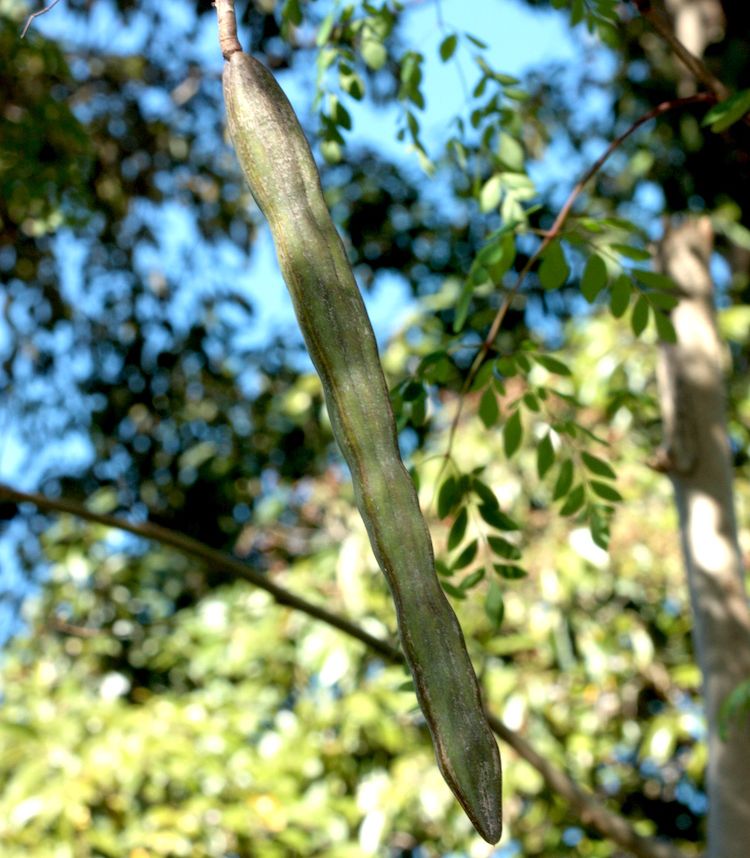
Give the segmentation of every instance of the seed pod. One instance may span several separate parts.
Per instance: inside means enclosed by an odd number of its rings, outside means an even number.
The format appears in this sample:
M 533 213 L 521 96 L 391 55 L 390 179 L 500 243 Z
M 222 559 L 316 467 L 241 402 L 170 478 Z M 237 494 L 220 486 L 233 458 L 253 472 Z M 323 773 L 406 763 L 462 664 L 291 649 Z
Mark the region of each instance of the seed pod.
M 432 544 L 412 482 L 400 458 L 394 417 L 373 331 L 343 245 L 324 202 L 319 174 L 306 139 L 289 101 L 268 70 L 251 56 L 236 50 L 228 56 L 223 78 L 228 125 L 237 155 L 254 197 L 270 224 L 283 276 L 289 290 L 307 347 L 321 380 L 334 434 L 351 471 L 357 504 L 379 564 L 388 581 L 395 604 L 402 647 L 414 679 L 418 700 L 430 730 L 440 771 L 479 833 L 491 844 L 501 836 L 501 767 L 497 744 L 484 716 L 479 688 L 458 623 L 435 574 Z

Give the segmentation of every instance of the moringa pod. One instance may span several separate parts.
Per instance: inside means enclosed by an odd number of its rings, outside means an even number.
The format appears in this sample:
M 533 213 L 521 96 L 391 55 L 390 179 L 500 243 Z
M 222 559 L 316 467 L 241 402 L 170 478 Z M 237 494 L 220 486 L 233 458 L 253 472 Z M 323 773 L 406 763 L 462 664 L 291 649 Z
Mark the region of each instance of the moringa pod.
M 318 169 L 292 106 L 270 72 L 253 57 L 237 49 L 226 51 L 223 86 L 231 139 L 255 200 L 270 224 L 280 264 L 309 353 L 321 380 L 333 432 L 351 471 L 357 503 L 378 562 L 387 579 L 395 604 L 402 647 L 414 679 L 417 697 L 430 730 L 440 771 L 480 835 L 493 844 L 501 837 L 501 766 L 498 748 L 483 711 L 479 687 L 458 621 L 437 580 L 430 536 L 413 485 L 400 457 L 394 417 L 373 331 L 341 239 L 334 226 L 323 197 Z

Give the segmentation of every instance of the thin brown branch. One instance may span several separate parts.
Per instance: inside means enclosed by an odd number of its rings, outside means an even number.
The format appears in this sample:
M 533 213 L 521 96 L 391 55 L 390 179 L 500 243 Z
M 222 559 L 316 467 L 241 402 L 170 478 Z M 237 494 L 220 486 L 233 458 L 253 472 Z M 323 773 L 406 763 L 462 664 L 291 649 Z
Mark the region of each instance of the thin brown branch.
M 591 179 L 595 176 L 610 157 L 626 139 L 647 122 L 667 112 L 696 103 L 710 103 L 718 100 L 713 93 L 699 93 L 686 97 L 662 102 L 640 117 L 621 134 L 611 142 L 604 152 L 581 177 L 574 187 L 557 215 L 551 228 L 544 234 L 544 238 L 520 271 L 512 288 L 508 291 L 472 364 L 461 391 L 456 414 L 451 424 L 447 448 L 446 457 L 449 457 L 462 412 L 464 398 L 475 378 L 477 373 L 494 342 L 513 299 L 525 281 L 527 276 L 552 241 L 559 236 L 573 206 Z
M 327 610 L 292 594 L 272 581 L 265 575 L 253 569 L 237 559 L 215 550 L 188 536 L 152 523 L 136 523 L 117 517 L 93 512 L 80 503 L 71 500 L 48 498 L 39 494 L 22 492 L 4 484 L 0 484 L 0 500 L 4 499 L 33 504 L 42 510 L 67 513 L 88 521 L 128 532 L 137 536 L 162 543 L 205 563 L 209 570 L 220 570 L 236 576 L 269 593 L 278 604 L 303 612 L 330 625 L 359 640 L 389 660 L 400 657 L 399 651 L 387 643 L 371 635 L 354 624 Z
M 401 651 L 390 643 L 371 635 L 350 621 L 289 592 L 238 560 L 208 547 L 188 536 L 151 523 L 134 523 L 118 517 L 93 512 L 77 501 L 49 498 L 39 494 L 20 491 L 0 482 L 0 500 L 32 504 L 42 511 L 66 513 L 94 523 L 128 532 L 140 537 L 162 543 L 206 564 L 208 568 L 231 573 L 268 592 L 278 604 L 297 610 L 323 622 L 362 642 L 390 663 L 405 664 Z M 549 787 L 567 800 L 582 822 L 640 858 L 684 858 L 683 854 L 673 847 L 639 835 L 626 820 L 603 805 L 597 797 L 580 789 L 568 774 L 547 761 L 524 739 L 495 716 L 488 713 L 488 721 L 494 733 L 540 773 Z
M 29 15 L 20 36 L 23 40 L 33 20 L 38 17 L 45 14 L 55 7 L 60 0 L 52 0 L 47 6 Z
M 697 80 L 716 95 L 717 99 L 721 101 L 729 97 L 730 93 L 727 87 L 712 73 L 701 59 L 693 54 L 677 37 L 668 21 L 654 8 L 650 0 L 632 0 L 633 4 L 641 15 L 670 47 L 674 54 Z
M 566 800 L 575 811 L 583 824 L 606 834 L 608 838 L 637 856 L 650 856 L 650 858 L 684 858 L 683 853 L 670 844 L 639 835 L 623 817 L 605 807 L 596 797 L 580 788 L 569 776 L 542 757 L 521 735 L 511 730 L 494 716 L 488 713 L 488 722 L 497 736 L 509 745 L 524 759 L 541 774 L 548 786 Z
M 46 624 L 48 628 L 54 631 L 58 631 L 71 636 L 85 638 L 92 638 L 101 636 L 104 632 L 100 629 L 72 624 L 65 621 L 58 617 L 52 617 Z
M 242 47 L 238 39 L 234 0 L 215 0 L 214 4 L 217 14 L 220 47 L 225 60 L 229 60 L 232 54 L 242 51 Z

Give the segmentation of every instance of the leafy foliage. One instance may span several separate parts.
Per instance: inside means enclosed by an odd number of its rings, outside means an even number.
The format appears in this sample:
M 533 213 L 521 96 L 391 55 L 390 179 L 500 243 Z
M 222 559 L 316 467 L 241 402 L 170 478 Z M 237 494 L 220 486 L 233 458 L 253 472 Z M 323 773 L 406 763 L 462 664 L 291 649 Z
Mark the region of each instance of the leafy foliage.
M 377 288 L 382 274 L 402 276 L 417 309 L 383 352 L 405 451 L 431 521 L 441 582 L 458 611 L 493 710 L 526 733 L 540 752 L 651 831 L 685 844 L 698 842 L 704 809 L 697 678 L 666 487 L 641 465 L 658 439 L 650 351 L 655 340 L 672 341 L 673 283 L 649 270 L 652 211 L 643 201 L 658 190 L 666 210 L 715 209 L 721 258 L 750 246 L 742 221 L 748 189 L 746 107 L 747 58 L 741 4 L 729 16 L 716 67 L 738 94 L 708 114 L 667 115 L 603 169 L 519 288 L 517 282 L 559 212 L 559 182 L 536 168 L 553 137 L 571 165 L 589 166 L 592 138 L 606 140 L 674 91 L 678 74 L 636 18 L 617 26 L 611 0 L 552 2 L 623 58 L 605 84 L 613 108 L 593 119 L 578 116 L 587 94 L 603 83 L 584 76 L 571 96 L 570 79 L 548 68 L 523 80 L 505 73 L 482 39 L 444 22 L 432 46 L 410 43 L 404 24 L 416 10 L 368 2 L 326 7 L 292 1 L 240 9 L 249 44 L 276 70 L 316 69 L 312 135 L 328 162 L 323 183 L 364 288 Z M 126 48 L 96 41 L 87 3 L 70 2 L 58 44 L 41 36 L 53 15 L 19 42 L 17 21 L 1 20 L 3 133 L 0 137 L 0 258 L 5 296 L 1 375 L 9 417 L 28 457 L 17 468 L 48 490 L 188 532 L 387 637 L 395 629 L 386 586 L 376 571 L 331 441 L 320 391 L 293 333 L 282 329 L 260 344 L 246 268 L 259 234 L 235 165 L 223 146 L 218 81 L 200 38 L 215 26 L 211 9 L 180 3 L 181 25 L 157 3 L 112 3 L 111 31 L 132 34 Z M 386 667 L 353 642 L 196 563 L 122 535 L 12 507 L 0 516 L 17 567 L 34 582 L 4 653 L 0 817 L 4 854 L 259 855 L 437 854 L 472 849 L 472 833 L 438 776 L 404 671 Z M 508 754 L 506 791 L 510 829 L 523 854 L 606 856 L 612 848 L 565 809 L 529 765 Z M 733 311 L 748 303 L 748 279 L 740 276 L 722 286 L 734 365 L 731 424 L 740 498 L 747 504 L 747 327 Z M 470 68 L 465 109 L 437 144 L 430 130 L 426 80 L 431 60 Z M 359 104 L 397 107 L 399 137 L 414 161 L 391 160 L 358 144 Z M 746 688 L 727 701 L 727 718 L 745 717 Z M 499 312 L 503 324 L 471 372 Z M 78 438 L 84 452 L 74 460 L 67 445 Z

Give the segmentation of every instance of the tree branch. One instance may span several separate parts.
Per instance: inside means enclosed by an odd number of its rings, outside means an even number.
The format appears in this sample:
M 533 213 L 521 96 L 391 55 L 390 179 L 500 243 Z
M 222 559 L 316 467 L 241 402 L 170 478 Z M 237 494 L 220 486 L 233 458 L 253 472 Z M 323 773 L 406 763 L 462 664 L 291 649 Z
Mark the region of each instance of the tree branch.
M 684 858 L 683 853 L 672 845 L 639 835 L 623 817 L 605 807 L 597 797 L 581 789 L 567 774 L 550 763 L 544 758 L 519 734 L 511 730 L 492 714 L 487 713 L 488 721 L 495 734 L 512 747 L 524 759 L 541 774 L 549 788 L 565 799 L 577 814 L 583 824 L 595 829 L 617 844 L 638 856 L 651 856 L 651 858 Z
M 712 73 L 701 59 L 690 52 L 686 46 L 677 38 L 670 25 L 651 4 L 651 0 L 630 0 L 641 15 L 671 48 L 673 52 L 693 76 L 707 88 L 713 92 L 720 101 L 724 100 L 729 97 L 730 93 L 727 87 Z
M 645 123 L 667 112 L 695 103 L 711 103 L 717 100 L 716 95 L 709 93 L 700 93 L 689 96 L 662 102 L 641 116 L 621 134 L 611 142 L 604 152 L 581 177 L 574 187 L 557 215 L 551 228 L 546 232 L 542 241 L 520 271 L 512 288 L 508 291 L 472 364 L 460 394 L 457 412 L 452 421 L 445 455 L 447 459 L 450 455 L 461 415 L 464 398 L 500 330 L 503 321 L 512 301 L 532 269 L 551 242 L 559 236 L 573 206 L 585 187 L 622 143 Z
M 19 38 L 23 39 L 25 36 L 34 19 L 49 12 L 60 0 L 52 0 L 47 6 L 29 15 Z
M 143 538 L 159 542 L 205 563 L 209 569 L 220 570 L 236 576 L 269 593 L 278 604 L 300 611 L 322 621 L 359 640 L 389 661 L 401 659 L 400 652 L 388 643 L 373 636 L 349 621 L 325 609 L 296 596 L 239 560 L 213 549 L 186 535 L 149 522 L 136 523 L 110 515 L 95 513 L 76 501 L 48 498 L 40 494 L 22 492 L 0 482 L 0 499 L 33 504 L 41 510 L 67 513 L 88 521 L 124 531 Z
M 223 57 L 228 61 L 232 54 L 243 51 L 237 36 L 237 28 L 235 11 L 234 6 L 234 0 L 216 0 L 213 4 L 216 8 L 219 38 L 219 42 Z
M 390 663 L 405 664 L 401 651 L 390 643 L 373 636 L 352 622 L 289 592 L 235 558 L 215 550 L 184 534 L 150 523 L 135 523 L 118 517 L 93 512 L 77 501 L 49 498 L 40 494 L 21 491 L 0 482 L 0 501 L 34 504 L 39 510 L 70 514 L 87 521 L 127 532 L 140 537 L 159 542 L 205 563 L 208 567 L 230 573 L 268 592 L 278 604 L 297 610 L 325 623 L 360 641 Z M 488 721 L 494 733 L 540 773 L 550 789 L 566 799 L 582 822 L 640 858 L 685 858 L 674 846 L 639 835 L 625 819 L 607 808 L 593 795 L 581 790 L 567 773 L 545 760 L 527 741 L 496 717 L 488 713 Z

